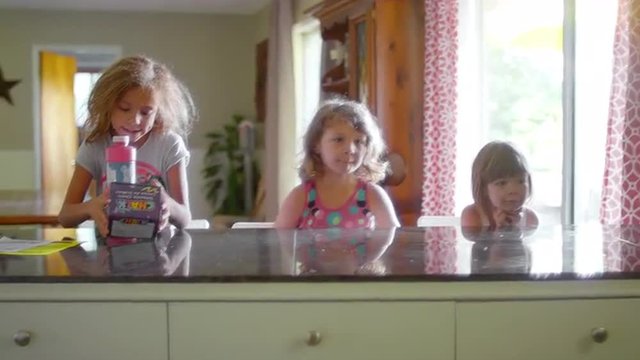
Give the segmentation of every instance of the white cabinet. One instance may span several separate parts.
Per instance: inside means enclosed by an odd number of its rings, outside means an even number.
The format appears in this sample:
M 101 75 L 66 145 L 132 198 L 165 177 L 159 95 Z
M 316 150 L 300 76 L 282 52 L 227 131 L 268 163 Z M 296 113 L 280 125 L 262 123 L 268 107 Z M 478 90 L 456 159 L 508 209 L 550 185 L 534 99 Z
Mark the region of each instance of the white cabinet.
M 224 359 L 360 359 L 374 360 L 403 359 L 429 359 L 454 360 L 454 302 L 367 302 L 266 302 L 208 303 L 169 303 L 170 355 L 171 360 Z
M 9 360 L 30 359 L 96 360 L 133 359 L 139 360 L 150 359 L 157 360 L 168 359 L 167 346 L 166 303 L 84 303 L 80 302 L 44 303 L 21 303 L 5 302 L 0 304 L 0 358 Z
M 602 299 L 600 300 L 568 300 L 556 301 L 552 300 L 458 303 L 456 307 L 456 352 L 458 360 L 487 359 L 495 360 L 506 359 L 530 360 L 541 359 L 585 360 L 598 359 L 635 360 L 639 359 L 640 319 L 640 299 Z
M 635 280 L 582 281 L 501 282 L 390 282 L 306 283 L 287 282 L 261 283 L 201 283 L 43 284 L 0 283 L 0 360 L 42 359 L 81 360 L 147 359 L 160 360 L 239 359 L 282 360 L 344 359 L 363 360 L 429 360 L 531 360 L 535 359 L 590 360 L 640 360 L 640 282 Z M 30 343 L 19 347 L 13 338 L 21 329 L 31 334 Z

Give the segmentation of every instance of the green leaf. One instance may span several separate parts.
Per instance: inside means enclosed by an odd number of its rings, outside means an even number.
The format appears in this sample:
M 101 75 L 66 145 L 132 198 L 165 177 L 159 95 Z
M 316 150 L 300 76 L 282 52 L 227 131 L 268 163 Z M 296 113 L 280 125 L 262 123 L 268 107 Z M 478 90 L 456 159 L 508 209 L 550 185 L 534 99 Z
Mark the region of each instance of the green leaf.
M 244 167 L 243 154 L 239 148 L 239 138 L 238 125 L 246 118 L 242 115 L 233 114 L 231 123 L 223 125 L 221 130 L 211 131 L 204 135 L 208 140 L 207 150 L 205 155 L 204 166 L 201 172 L 204 179 L 205 195 L 215 214 L 220 213 L 235 215 L 246 215 L 253 209 L 244 209 L 244 190 L 246 178 Z M 256 161 L 252 161 L 253 173 L 252 196 L 255 196 L 258 181 L 260 177 Z

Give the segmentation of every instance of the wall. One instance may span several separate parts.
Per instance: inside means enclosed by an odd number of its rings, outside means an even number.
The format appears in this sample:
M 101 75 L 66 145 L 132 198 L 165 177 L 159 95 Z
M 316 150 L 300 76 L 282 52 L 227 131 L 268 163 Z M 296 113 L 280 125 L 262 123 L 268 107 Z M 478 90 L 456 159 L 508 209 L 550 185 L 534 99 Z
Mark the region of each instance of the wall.
M 209 217 L 209 211 L 201 193 L 200 169 L 206 140 L 204 134 L 228 121 L 235 112 L 254 116 L 253 98 L 255 71 L 254 50 L 259 31 L 260 16 L 150 13 L 117 13 L 11 10 L 1 9 L 0 14 L 0 63 L 5 79 L 20 79 L 21 83 L 11 90 L 14 107 L 0 99 L 0 162 L 4 173 L 0 180 L 0 190 L 29 190 L 37 187 L 34 177 L 34 139 L 32 57 L 32 48 L 37 45 L 101 45 L 120 46 L 124 56 L 142 52 L 169 65 L 191 90 L 199 107 L 201 119 L 189 139 L 192 159 L 189 169 L 192 209 L 195 217 Z
M 255 44 L 263 40 L 268 38 L 269 34 L 270 16 L 271 11 L 271 6 L 267 5 L 257 13 L 254 15 L 255 23 Z
M 271 6 L 267 5 L 254 15 L 255 26 L 254 43 L 255 45 L 269 37 L 269 28 L 270 22 Z M 264 123 L 257 123 L 256 132 L 256 139 L 257 143 L 256 152 L 257 161 L 261 170 L 261 174 L 264 175 L 265 153 L 264 149 L 265 143 L 264 139 L 265 137 L 265 132 Z M 255 58 L 254 60 L 254 71 L 255 69 Z M 255 78 L 254 80 L 254 90 L 255 88 Z

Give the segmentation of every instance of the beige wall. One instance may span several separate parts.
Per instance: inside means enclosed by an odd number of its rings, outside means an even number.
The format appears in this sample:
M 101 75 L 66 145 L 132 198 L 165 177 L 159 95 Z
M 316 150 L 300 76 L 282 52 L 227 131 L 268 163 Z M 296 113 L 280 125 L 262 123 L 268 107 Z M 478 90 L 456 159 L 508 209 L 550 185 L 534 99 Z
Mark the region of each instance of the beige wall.
M 269 37 L 270 12 L 271 5 L 264 6 L 264 8 L 254 15 L 256 27 L 256 33 L 255 42 L 257 43 Z
M 123 55 L 143 53 L 169 65 L 191 90 L 199 107 L 201 119 L 188 140 L 195 159 L 190 166 L 191 194 L 199 194 L 199 170 L 201 166 L 201 153 L 206 143 L 204 133 L 229 120 L 234 112 L 255 116 L 253 100 L 255 71 L 255 45 L 259 37 L 266 37 L 266 24 L 259 14 L 250 16 L 232 15 L 206 15 L 151 13 L 129 13 L 125 16 L 119 13 L 28 11 L 9 10 L 1 9 L 0 14 L 0 65 L 6 79 L 20 79 L 21 83 L 11 90 L 14 107 L 0 99 L 0 157 L 3 173 L 10 172 L 11 176 L 0 176 L 0 190 L 31 189 L 35 186 L 33 163 L 35 158 L 33 135 L 33 104 L 32 52 L 35 45 L 98 45 L 121 46 Z M 17 153 L 22 161 L 7 161 Z
M 32 131 L 31 116 L 32 89 L 31 84 L 31 48 L 37 44 L 100 45 L 117 45 L 122 47 L 124 55 L 143 53 L 156 58 L 172 67 L 177 75 L 184 80 L 194 94 L 202 115 L 202 122 L 197 125 L 194 134 L 210 128 L 218 121 L 228 119 L 233 111 L 253 112 L 252 95 L 254 75 L 254 49 L 256 22 L 253 16 L 151 14 L 130 14 L 126 16 L 116 13 L 58 12 L 11 11 L 0 10 L 0 61 L 6 77 L 22 79 L 22 83 L 13 89 L 12 94 L 16 103 L 16 107 L 0 106 L 0 126 L 10 125 L 10 131 L 0 133 L 0 149 L 24 149 L 32 147 Z M 193 135 L 190 140 L 194 146 L 202 146 L 204 140 L 201 136 Z

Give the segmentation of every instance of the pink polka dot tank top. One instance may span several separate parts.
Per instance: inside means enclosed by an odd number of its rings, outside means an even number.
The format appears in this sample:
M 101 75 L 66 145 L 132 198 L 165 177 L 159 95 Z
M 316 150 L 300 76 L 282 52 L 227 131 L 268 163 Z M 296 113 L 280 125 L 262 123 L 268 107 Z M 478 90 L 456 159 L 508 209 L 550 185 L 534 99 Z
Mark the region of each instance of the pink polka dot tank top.
M 359 180 L 354 191 L 344 204 L 338 208 L 329 208 L 324 206 L 319 199 L 315 181 L 309 179 L 305 184 L 306 197 L 304 210 L 296 228 L 303 229 L 344 228 L 374 228 L 375 224 L 375 220 L 373 214 L 368 207 L 367 196 L 367 183 L 361 180 Z

